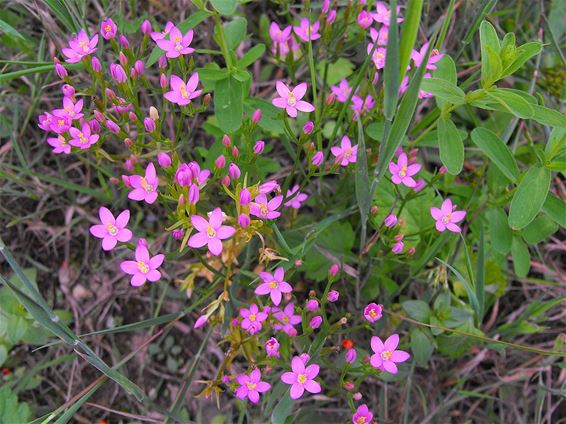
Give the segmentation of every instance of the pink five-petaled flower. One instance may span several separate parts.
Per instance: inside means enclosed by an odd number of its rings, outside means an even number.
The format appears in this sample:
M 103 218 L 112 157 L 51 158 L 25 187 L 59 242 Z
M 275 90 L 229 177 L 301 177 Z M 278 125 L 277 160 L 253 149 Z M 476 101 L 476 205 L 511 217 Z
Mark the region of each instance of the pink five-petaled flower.
M 352 423 L 355 424 L 370 424 L 373 418 L 373 413 L 369 411 L 369 410 L 366 404 L 362 404 L 357 408 L 356 412 L 352 417 Z
M 267 382 L 261 381 L 261 374 L 260 370 L 256 368 L 251 372 L 249 376 L 243 373 L 238 375 L 236 378 L 237 383 L 241 386 L 236 389 L 236 396 L 240 399 L 248 398 L 250 402 L 255 404 L 258 403 L 260 396 L 259 394 L 267 391 L 271 389 L 271 385 Z
M 352 89 L 349 85 L 347 80 L 343 79 L 339 84 L 338 86 L 335 85 L 331 86 L 332 93 L 336 94 L 336 98 L 339 102 L 343 103 L 346 102 L 350 94 Z
M 272 22 L 269 30 L 269 34 L 274 44 L 281 43 L 285 43 L 290 40 L 292 29 L 290 25 L 286 27 L 282 30 L 276 22 Z
M 334 162 L 342 166 L 346 166 L 351 163 L 356 163 L 357 157 L 357 153 L 358 145 L 352 146 L 351 142 L 348 136 L 344 136 L 341 141 L 340 147 L 336 146 L 331 147 L 331 152 L 336 158 Z
M 77 147 L 81 149 L 88 149 L 89 147 L 97 142 L 99 138 L 99 134 L 91 134 L 91 129 L 88 123 L 84 122 L 81 129 L 79 129 L 72 127 L 68 130 L 72 138 L 69 142 L 70 145 Z
M 242 308 L 240 311 L 240 315 L 241 315 L 243 319 L 241 325 L 242 329 L 246 330 L 252 335 L 258 332 L 262 329 L 262 322 L 266 320 L 268 316 L 268 314 L 260 310 L 256 304 L 251 304 L 249 309 Z
M 94 225 L 90 227 L 90 233 L 95 237 L 102 239 L 102 249 L 108 251 L 114 248 L 118 242 L 128 242 L 132 237 L 132 232 L 126 228 L 130 217 L 130 210 L 124 210 L 115 219 L 110 210 L 105 207 L 100 207 L 99 212 L 99 216 L 101 224 Z
M 312 26 L 307 18 L 302 18 L 299 26 L 294 26 L 293 29 L 296 35 L 301 39 L 306 42 L 315 40 L 321 37 L 318 31 L 320 26 L 320 22 L 316 21 Z
M 267 356 L 270 356 L 279 358 L 280 354 L 279 350 L 280 346 L 279 342 L 273 337 L 271 337 L 265 344 L 264 346 L 266 351 Z
M 58 135 L 58 137 L 51 137 L 47 139 L 47 143 L 53 148 L 53 153 L 58 154 L 62 153 L 69 154 L 71 153 L 71 147 L 66 139 L 62 135 Z
M 305 367 L 305 364 L 299 356 L 294 356 L 291 363 L 292 372 L 286 372 L 281 375 L 281 380 L 286 384 L 291 385 L 290 393 L 290 397 L 295 400 L 300 398 L 304 393 L 305 389 L 308 393 L 316 394 L 321 392 L 321 385 L 313 379 L 318 375 L 320 368 L 316 363 Z
M 62 52 L 67 58 L 65 61 L 69 63 L 76 63 L 80 62 L 82 58 L 90 54 L 95 52 L 98 41 L 98 34 L 95 34 L 90 40 L 85 31 L 81 30 L 76 36 L 69 40 L 69 47 L 63 48 Z
M 132 275 L 131 281 L 131 285 L 135 287 L 141 286 L 148 280 L 151 282 L 155 282 L 161 278 L 161 273 L 157 270 L 163 263 L 165 256 L 160 254 L 150 257 L 147 247 L 141 240 L 139 241 L 135 251 L 135 261 L 123 261 L 120 265 L 121 270 L 126 273 Z
M 281 303 L 282 293 L 289 293 L 292 291 L 292 287 L 285 281 L 283 281 L 284 277 L 284 271 L 282 267 L 278 267 L 273 274 L 266 272 L 261 272 L 260 277 L 263 283 L 258 286 L 255 291 L 255 294 L 262 295 L 270 294 L 272 300 L 274 305 L 278 306 Z
M 369 303 L 364 310 L 364 316 L 367 321 L 371 323 L 373 323 L 379 320 L 382 316 L 382 312 L 383 306 L 375 303 Z
M 185 85 L 184 81 L 181 78 L 175 75 L 171 75 L 170 81 L 171 91 L 164 94 L 164 97 L 171 102 L 182 106 L 191 103 L 191 100 L 197 97 L 201 94 L 202 90 L 196 90 L 199 80 L 198 72 L 194 72 Z
M 302 321 L 301 315 L 294 315 L 294 303 L 289 303 L 285 308 L 274 313 L 273 316 L 281 322 L 273 325 L 274 329 L 282 331 L 286 333 L 291 336 L 296 336 L 297 332 L 294 326 L 298 324 Z
M 276 89 L 280 97 L 277 97 L 272 100 L 273 105 L 281 109 L 285 109 L 288 115 L 293 118 L 297 117 L 298 113 L 297 111 L 307 112 L 311 112 L 315 110 L 315 107 L 311 104 L 305 101 L 301 100 L 305 95 L 307 88 L 307 83 L 302 83 L 298 85 L 291 91 L 282 81 L 276 81 Z
M 168 31 L 169 38 L 168 40 L 164 38 L 155 40 L 158 47 L 165 51 L 168 58 L 175 58 L 181 55 L 190 54 L 196 50 L 190 47 L 193 37 L 193 30 L 189 30 L 184 36 L 177 27 L 173 26 Z
M 389 171 L 393 174 L 392 179 L 393 184 L 403 184 L 408 187 L 412 188 L 416 186 L 416 181 L 411 177 L 420 171 L 421 165 L 416 163 L 414 164 L 408 165 L 408 161 L 406 153 L 400 153 L 397 164 L 393 162 L 389 162 Z
M 101 24 L 101 32 L 102 36 L 105 40 L 109 40 L 114 38 L 116 34 L 117 30 L 117 26 L 116 25 L 111 18 L 102 21 Z
M 410 356 L 407 352 L 400 350 L 396 350 L 399 343 L 399 334 L 393 334 L 383 343 L 379 337 L 373 336 L 371 340 L 371 347 L 374 352 L 370 359 L 370 363 L 375 368 L 383 370 L 392 374 L 396 374 L 398 370 L 396 364 L 404 362 L 408 360 Z
M 376 22 L 384 24 L 386 26 L 390 26 L 391 12 L 387 4 L 383 2 L 379 1 L 376 5 L 376 13 L 371 14 Z M 399 17 L 400 8 L 401 7 L 397 6 L 397 23 L 403 22 L 403 18 Z
M 280 216 L 280 212 L 275 211 L 281 204 L 283 199 L 283 195 L 279 195 L 268 201 L 265 194 L 259 194 L 250 205 L 250 212 L 251 214 L 260 218 L 271 220 L 278 218 Z
M 192 215 L 190 218 L 193 225 L 198 232 L 190 237 L 188 243 L 189 246 L 195 248 L 200 248 L 206 245 L 211 254 L 217 256 L 221 254 L 223 247 L 222 240 L 230 238 L 235 234 L 236 230 L 234 227 L 222 225 L 224 217 L 220 208 L 216 208 L 209 214 L 209 221 L 198 215 Z
M 413 50 L 411 54 L 411 58 L 413 61 L 416 67 L 420 67 L 422 62 L 424 59 L 430 43 L 426 42 L 419 51 Z M 433 49 L 426 64 L 425 68 L 431 70 L 436 70 L 437 68 L 436 63 L 445 55 L 440 53 L 435 49 Z
M 70 97 L 65 96 L 63 99 L 63 109 L 57 109 L 53 110 L 53 114 L 60 116 L 66 115 L 73 120 L 79 120 L 84 116 L 82 112 L 83 104 L 83 100 L 79 99 L 75 104 Z
M 291 207 L 298 210 L 301 206 L 302 202 L 306 201 L 310 197 L 304 193 L 298 192 L 300 187 L 297 183 L 293 188 L 288 191 L 285 198 L 292 198 L 292 199 L 284 203 L 284 207 Z
M 452 203 L 451 199 L 448 198 L 442 203 L 441 208 L 432 207 L 430 210 L 432 216 L 436 221 L 436 229 L 441 232 L 445 231 L 447 229 L 452 232 L 461 232 L 461 228 L 456 224 L 464 219 L 466 215 L 466 211 L 460 210 L 461 211 L 456 211 Z
M 153 204 L 156 200 L 158 195 L 157 191 L 158 181 L 155 168 L 153 163 L 149 163 L 146 168 L 145 172 L 145 176 L 137 175 L 133 175 L 129 177 L 129 182 L 133 189 L 128 195 L 129 199 L 137 201 L 144 201 L 149 204 Z

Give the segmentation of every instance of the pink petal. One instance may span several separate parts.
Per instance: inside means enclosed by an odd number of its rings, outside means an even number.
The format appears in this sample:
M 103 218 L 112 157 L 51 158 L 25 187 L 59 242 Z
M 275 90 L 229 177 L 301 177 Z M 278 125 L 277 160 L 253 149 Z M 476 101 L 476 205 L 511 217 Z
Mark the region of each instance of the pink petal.
M 346 150 L 350 149 L 352 147 L 351 142 L 351 141 L 348 136 L 344 136 L 341 141 L 341 146 L 343 151 Z
M 453 210 L 453 205 L 451 199 L 447 198 L 442 204 L 441 206 L 441 210 L 445 216 L 446 215 L 451 214 Z
M 295 374 L 292 372 L 284 372 L 281 376 L 281 381 L 282 381 L 287 384 L 293 384 L 295 383 L 297 379 Z
M 258 403 L 259 399 L 259 393 L 255 390 L 251 390 L 249 391 L 248 392 L 248 396 L 249 400 L 253 403 Z
M 147 264 L 150 260 L 148 248 L 141 244 L 138 244 L 135 250 L 135 257 L 136 261 L 140 261 L 145 263 Z
M 241 399 L 245 399 L 248 395 L 248 390 L 246 386 L 240 386 L 236 391 L 235 393 L 237 398 Z
M 209 224 L 209 223 L 206 219 L 198 215 L 191 215 L 190 219 L 192 224 L 199 232 L 204 232 L 205 234 L 208 228 Z
M 270 296 L 274 304 L 274 305 L 278 306 L 280 303 L 282 298 L 281 291 L 276 289 L 272 290 L 271 289 L 271 294 Z
M 393 183 L 398 185 L 399 183 L 400 185 L 403 180 L 396 174 L 395 173 L 392 177 L 392 181 Z
M 318 374 L 320 370 L 320 366 L 317 364 L 312 364 L 305 368 L 305 372 L 309 380 L 310 379 L 314 379 Z
M 117 241 L 115 237 L 110 235 L 108 235 L 103 238 L 102 243 L 102 249 L 106 251 L 112 250 L 116 245 Z
M 161 278 L 161 274 L 159 271 L 155 270 L 150 270 L 146 275 L 147 280 L 151 281 L 149 282 L 154 282 L 159 280 Z
M 388 337 L 384 343 L 384 349 L 390 351 L 394 351 L 398 345 L 399 343 L 399 336 L 398 334 L 394 334 L 389 337 Z
M 219 208 L 215 208 L 211 213 L 209 217 L 209 221 L 211 226 L 215 229 L 219 229 L 222 224 L 223 219 L 223 215 L 221 209 Z
M 401 153 L 399 156 L 398 161 L 398 165 L 399 167 L 403 167 L 407 166 L 408 163 L 407 156 L 405 153 Z
M 146 281 L 146 278 L 141 272 L 134 275 L 131 280 L 131 285 L 135 287 L 138 287 L 143 285 Z
M 179 92 L 181 87 L 185 85 L 183 80 L 179 77 L 176 75 L 171 75 L 170 80 L 170 85 L 173 91 L 175 92 Z
M 128 198 L 132 200 L 139 201 L 141 201 L 145 199 L 146 193 L 144 189 L 142 188 L 136 188 L 128 194 Z M 131 183 L 131 179 L 130 177 L 130 181 Z
M 305 368 L 303 360 L 298 356 L 294 356 L 291 363 L 292 369 L 295 374 L 299 374 L 304 372 Z M 289 315 L 286 310 L 284 311 Z
M 298 116 L 297 109 L 293 106 L 287 105 L 286 110 L 286 111 L 289 116 L 294 118 Z
M 122 261 L 120 265 L 120 269 L 125 273 L 132 275 L 133 275 L 139 272 L 139 269 L 136 261 Z
M 271 385 L 270 384 L 266 382 L 261 381 L 257 383 L 257 385 L 256 390 L 261 393 L 265 392 L 271 389 Z
M 303 394 L 304 393 L 304 389 L 303 385 L 299 384 L 300 383 L 296 383 L 291 386 L 290 395 L 290 397 L 295 400 L 300 398 Z
M 466 214 L 466 212 L 464 211 L 456 211 L 451 214 L 451 222 L 455 223 L 459 222 L 465 218 Z
M 385 361 L 384 360 L 383 365 L 384 370 L 392 374 L 396 374 L 398 371 L 397 367 L 394 362 L 390 361 Z
M 374 368 L 378 368 L 378 369 L 382 366 L 383 362 L 383 361 L 379 353 L 375 353 L 377 354 L 372 355 L 370 359 L 370 363 Z
M 222 251 L 222 243 L 219 239 L 213 238 L 214 239 L 209 239 L 208 244 L 208 248 L 211 253 L 216 256 L 220 255 Z
M 412 164 L 407 167 L 407 174 L 408 176 L 412 176 L 419 172 L 421 169 L 421 165 L 419 164 Z
M 440 232 L 441 232 L 445 231 L 446 227 L 446 225 L 440 220 L 438 220 L 435 225 L 437 230 Z
M 255 294 L 261 295 L 265 295 L 269 293 L 270 293 L 271 289 L 270 288 L 269 283 L 262 283 L 264 284 L 260 284 L 255 290 Z
M 281 283 L 283 281 L 284 275 L 284 271 L 283 267 L 279 267 L 275 270 L 274 274 L 274 278 L 277 282 Z
M 402 178 L 401 182 L 406 186 L 412 188 L 416 186 L 416 182 L 412 177 L 407 176 L 403 178 Z
M 100 207 L 99 212 L 99 216 L 101 223 L 105 225 L 109 223 L 113 225 L 115 224 L 115 220 L 113 215 L 110 211 L 110 210 L 105 207 Z
M 196 248 L 200 248 L 206 245 L 207 245 L 209 239 L 207 234 L 204 232 L 200 232 L 191 236 L 188 241 L 188 245 L 191 247 Z
M 133 235 L 132 232 L 128 229 L 121 229 L 116 235 L 116 239 L 120 242 L 125 242 L 130 241 Z
M 290 91 L 288 87 L 281 81 L 277 81 L 276 84 L 276 89 L 278 93 L 282 98 L 287 99 L 289 95 Z
M 125 210 L 119 214 L 115 221 L 115 223 L 116 227 L 120 228 L 124 228 L 128 224 L 130 217 L 130 212 L 129 210 Z
M 431 215 L 435 220 L 439 220 L 442 219 L 443 215 L 441 210 L 440 209 L 435 207 L 431 207 L 430 211 Z
M 390 358 L 391 361 L 399 363 L 399 362 L 403 362 L 407 361 L 410 357 L 410 355 L 406 352 L 401 350 L 397 350 L 392 353 L 392 354 Z
M 145 202 L 149 204 L 152 204 L 157 200 L 158 194 L 156 191 L 154 191 L 150 193 L 145 195 Z
M 281 205 L 283 198 L 283 196 L 282 195 L 278 195 L 268 202 L 268 209 L 272 211 L 276 209 Z
M 196 72 L 192 74 L 188 81 L 186 85 L 186 88 L 188 92 L 193 92 L 196 88 L 198 84 L 199 80 L 199 76 L 197 72 Z
M 231 237 L 235 234 L 236 230 L 234 227 L 228 226 L 222 226 L 216 230 L 217 238 L 223 240 Z
M 294 95 L 296 99 L 300 99 L 305 95 L 307 88 L 307 83 L 303 82 L 295 87 L 292 92 Z
M 371 346 L 372 350 L 376 353 L 381 353 L 384 349 L 385 351 L 384 345 L 380 338 L 377 336 L 373 336 L 371 340 Z
M 287 100 L 283 98 L 279 97 L 272 99 L 272 104 L 276 107 L 281 109 L 285 109 L 287 106 Z
M 288 293 L 292 292 L 292 288 L 290 284 L 286 282 L 281 282 L 279 285 L 279 290 L 283 293 Z
M 236 381 L 241 385 L 244 385 L 251 380 L 249 378 L 246 374 L 240 374 L 236 377 Z
M 322 392 L 321 391 L 321 387 L 319 383 L 313 380 L 307 380 L 304 385 L 304 388 L 309 392 L 314 394 Z
M 315 110 L 315 108 L 312 104 L 302 100 L 300 100 L 295 104 L 295 108 L 300 111 L 305 112 L 311 112 Z
M 160 254 L 153 256 L 149 261 L 149 265 L 151 269 L 156 269 L 160 267 L 163 263 L 165 258 L 165 255 L 161 254 Z
M 95 237 L 99 238 L 103 238 L 107 235 L 107 230 L 105 225 L 102 225 L 98 224 L 100 225 L 95 225 L 91 226 L 89 230 L 91 234 Z
M 459 233 L 461 232 L 461 228 L 455 224 L 451 222 L 450 222 L 446 224 L 446 228 L 450 231 L 452 232 Z
M 333 146 L 332 148 L 331 146 L 331 151 L 333 155 L 337 157 L 341 155 L 342 154 L 342 150 L 341 148 L 337 146 Z
M 261 373 L 259 369 L 255 368 L 250 374 L 250 381 L 255 382 L 255 383 L 259 382 L 261 377 Z

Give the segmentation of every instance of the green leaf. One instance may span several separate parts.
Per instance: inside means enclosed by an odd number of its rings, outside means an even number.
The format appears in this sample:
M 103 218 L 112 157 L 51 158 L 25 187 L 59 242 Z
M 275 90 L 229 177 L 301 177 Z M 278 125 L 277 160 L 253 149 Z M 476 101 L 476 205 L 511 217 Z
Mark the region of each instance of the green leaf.
M 81 29 L 68 5 L 62 0 L 45 0 L 45 3 L 53 13 L 65 26 L 69 33 L 77 33 Z
M 477 263 L 475 285 L 476 296 L 478 300 L 479 307 L 478 316 L 478 320 L 480 324 L 482 320 L 485 312 L 485 254 L 484 233 L 483 224 L 480 228 L 480 233 L 478 250 Z
M 457 175 L 462 171 L 464 160 L 464 145 L 458 130 L 455 125 L 450 119 L 440 118 L 438 122 L 438 141 L 440 152 L 440 158 L 449 173 L 453 175 Z
M 511 75 L 524 65 L 529 59 L 538 54 L 542 51 L 542 43 L 537 41 L 538 42 L 530 42 L 522 45 L 514 50 L 514 59 L 508 65 L 504 67 L 502 71 L 501 78 Z
M 215 112 L 220 128 L 227 134 L 236 131 L 241 127 L 243 115 L 243 88 L 241 82 L 232 77 L 217 81 L 214 93 L 214 100 Z
M 437 69 L 433 71 L 432 75 L 435 78 L 443 80 L 449 83 L 452 87 L 457 85 L 457 75 L 456 66 L 453 59 L 448 55 L 444 55 L 441 60 L 437 64 Z M 441 110 L 451 103 L 439 95 L 436 99 L 437 105 Z M 449 90 L 454 91 L 451 87 Z M 453 96 L 449 94 L 451 98 Z
M 504 69 L 511 63 L 512 63 L 516 56 L 516 48 L 515 35 L 512 33 L 507 33 L 502 40 L 500 57 L 501 55 L 502 64 Z
M 510 181 L 515 182 L 519 176 L 519 170 L 512 153 L 502 140 L 493 132 L 486 128 L 475 128 L 471 134 L 471 138 L 474 144 L 479 147 L 498 168 Z
M 527 226 L 536 216 L 543 206 L 547 197 L 550 188 L 551 172 L 549 169 L 539 166 L 534 166 L 528 170 L 519 185 L 515 193 L 511 202 L 508 221 L 511 228 L 518 230 Z
M 428 323 L 431 315 L 430 307 L 426 302 L 419 300 L 409 300 L 401 303 L 403 310 L 413 319 L 421 322 Z
M 365 234 L 366 225 L 369 212 L 371 205 L 371 196 L 369 182 L 367 156 L 363 129 L 361 120 L 358 120 L 358 141 L 355 176 L 355 186 L 356 198 L 360 212 L 362 230 L 362 234 Z
M 488 22 L 484 20 L 480 26 L 481 67 L 481 81 L 483 86 L 487 87 L 493 84 L 498 79 L 502 69 L 501 60 L 499 56 L 500 50 L 500 43 L 495 28 Z
M 514 236 L 512 241 L 511 252 L 513 259 L 514 270 L 518 277 L 524 277 L 527 275 L 530 268 L 530 254 L 527 246 L 519 236 Z
M 6 22 L 4 20 L 0 19 L 0 31 L 1 31 L 10 36 L 21 39 L 21 40 L 25 40 L 24 36 L 17 31 L 16 29 Z
M 480 305 L 474 289 L 470 283 L 456 268 L 444 261 L 438 258 L 434 258 L 439 262 L 449 269 L 458 279 L 464 286 L 467 295 L 471 305 L 476 314 L 478 320 L 481 319 L 480 313 L 481 311 Z M 474 276 L 469 276 L 472 278 Z
M 559 128 L 554 128 L 551 133 L 545 147 L 544 153 L 547 160 L 550 161 L 552 160 L 566 150 L 566 130 Z
M 210 2 L 215 9 L 221 14 L 226 16 L 233 15 L 236 10 L 237 6 L 237 0 L 210 0 Z
M 534 111 L 533 119 L 542 124 L 554 127 L 566 128 L 566 115 L 556 110 L 550 109 L 543 106 L 537 105 L 531 105 Z
M 246 36 L 247 26 L 247 20 L 242 17 L 238 17 L 233 20 L 224 26 L 224 33 L 227 43 L 227 47 L 231 50 L 235 50 L 240 44 Z
M 545 215 L 541 215 L 536 218 L 528 225 L 523 229 L 522 235 L 525 241 L 529 244 L 536 244 L 541 242 L 553 234 L 558 230 L 559 226 L 551 219 Z
M 0 387 L 0 423 L 26 423 L 29 421 L 31 413 L 30 407 L 25 403 L 21 403 L 18 401 L 17 394 L 10 389 L 9 385 L 6 382 L 1 389 Z
M 496 89 L 487 93 L 487 96 L 495 100 L 504 107 L 507 111 L 520 118 L 527 119 L 534 117 L 534 111 L 532 106 L 522 97 L 511 91 L 503 89 Z
M 401 30 L 399 52 L 399 71 L 398 81 L 402 81 L 406 73 L 410 61 L 412 49 L 414 49 L 417 35 L 420 24 L 422 10 L 424 1 L 422 0 L 409 0 L 404 11 L 404 20 L 401 26 Z
M 543 211 L 552 219 L 563 228 L 566 228 L 566 202 L 556 197 L 551 193 L 549 193 L 543 206 Z
M 391 25 L 389 25 L 386 58 L 383 75 L 384 83 L 384 95 L 383 106 L 385 119 L 390 122 L 393 118 L 396 110 L 399 88 L 399 45 L 398 40 L 397 5 L 397 1 L 393 0 L 390 4 L 391 17 L 390 18 Z
M 262 57 L 264 53 L 266 48 L 265 44 L 259 44 L 256 45 L 246 52 L 243 56 L 238 62 L 238 68 L 245 68 L 249 66 L 255 62 Z
M 335 62 L 329 63 L 323 60 L 317 62 L 316 67 L 319 75 L 325 75 L 325 69 L 328 65 L 328 69 L 326 73 L 326 85 L 333 85 L 338 83 L 342 80 L 348 77 L 353 73 L 355 65 L 349 60 L 345 58 L 338 58 Z
M 411 330 L 410 337 L 410 344 L 413 355 L 418 364 L 422 366 L 426 364 L 430 358 L 433 352 L 434 348 L 432 341 L 432 337 L 429 331 L 425 329 L 415 327 Z
M 271 424 L 285 424 L 287 418 L 290 414 L 293 407 L 293 401 L 290 397 L 289 390 L 287 390 L 281 399 L 277 404 L 272 413 L 271 418 Z
M 506 254 L 510 252 L 513 234 L 511 229 L 509 228 L 507 215 L 502 208 L 494 207 L 488 211 L 490 235 L 491 243 L 495 250 L 502 254 Z
M 437 78 L 426 78 L 422 80 L 421 90 L 432 93 L 436 97 L 451 104 L 458 105 L 466 103 L 464 91 L 457 86 L 457 85 L 443 79 Z
M 217 81 L 225 79 L 229 77 L 230 73 L 228 69 L 224 68 L 219 68 L 217 64 L 207 63 L 203 68 L 199 68 L 195 69 L 199 76 L 199 81 Z

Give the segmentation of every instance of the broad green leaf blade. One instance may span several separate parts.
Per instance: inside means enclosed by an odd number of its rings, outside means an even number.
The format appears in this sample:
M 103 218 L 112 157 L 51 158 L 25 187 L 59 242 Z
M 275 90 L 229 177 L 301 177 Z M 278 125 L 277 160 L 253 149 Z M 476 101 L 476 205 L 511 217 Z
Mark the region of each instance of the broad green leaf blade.
M 474 144 L 478 146 L 508 179 L 514 183 L 519 177 L 519 170 L 516 162 L 511 152 L 501 139 L 496 134 L 490 130 L 485 128 L 475 128 L 471 134 L 471 138 Z
M 398 81 L 402 81 L 406 73 L 411 57 L 411 53 L 415 46 L 416 39 L 420 23 L 424 0 L 409 0 L 406 7 L 404 15 L 404 20 L 401 26 L 401 32 L 399 50 L 399 71 Z
M 290 397 L 289 390 L 287 390 L 281 399 L 277 404 L 272 413 L 271 418 L 271 424 L 285 424 L 287 418 L 290 414 L 293 407 L 293 401 Z
M 456 268 L 444 261 L 438 258 L 434 258 L 439 262 L 448 268 L 460 281 L 464 285 L 469 301 L 477 315 L 477 318 L 480 319 L 479 313 L 480 309 L 479 303 L 474 289 L 470 283 Z
M 224 27 L 224 33 L 227 45 L 230 50 L 235 50 L 246 37 L 247 25 L 247 20 L 242 17 L 238 17 L 227 23 Z
M 440 152 L 440 158 L 449 173 L 453 175 L 457 175 L 462 171 L 464 160 L 464 145 L 458 130 L 455 125 L 450 119 L 440 118 L 438 122 L 438 141 Z
M 410 336 L 410 340 L 411 350 L 416 361 L 420 366 L 426 365 L 432 354 L 434 349 L 434 346 L 431 339 L 432 337 L 428 335 L 429 331 L 425 329 L 414 327 L 411 331 Z
M 480 26 L 481 69 L 481 78 L 482 86 L 487 87 L 497 80 L 502 71 L 501 66 L 501 62 L 499 57 L 500 47 L 500 43 L 495 28 L 488 22 L 484 20 Z
M 525 241 L 529 244 L 537 244 L 543 241 L 557 231 L 559 227 L 557 223 L 555 223 L 549 216 L 542 214 L 536 218 L 528 225 L 523 229 L 522 234 Z
M 457 73 L 456 66 L 453 59 L 448 55 L 444 55 L 442 59 L 437 63 L 437 69 L 433 71 L 432 75 L 435 78 L 443 80 L 449 83 L 451 87 L 449 90 L 451 90 L 451 94 L 447 94 L 452 98 L 453 91 L 452 87 L 457 85 Z M 451 104 L 450 101 L 445 100 L 441 93 L 439 92 L 435 99 L 440 110 L 444 109 L 447 105 Z M 457 97 L 459 98 L 460 94 L 458 92 Z M 453 100 L 458 100 L 455 96 Z
M 211 5 L 221 14 L 226 16 L 233 15 L 236 10 L 238 4 L 237 0 L 210 0 Z
M 397 5 L 397 1 L 393 0 L 390 5 L 391 16 L 390 20 L 391 24 L 389 27 L 386 58 L 383 76 L 384 80 L 384 115 L 387 121 L 392 121 L 396 110 L 399 87 L 399 45 L 398 40 Z
M 214 93 L 214 98 L 215 114 L 221 129 L 227 134 L 238 130 L 242 124 L 243 110 L 243 90 L 242 83 L 232 77 L 216 82 Z
M 551 172 L 550 170 L 541 166 L 534 166 L 528 170 L 519 185 L 515 193 L 511 202 L 508 221 L 511 228 L 518 230 L 527 226 L 536 216 L 543 206 L 547 197 L 550 188 Z
M 529 42 L 515 49 L 514 55 L 515 59 L 508 65 L 503 69 L 502 73 L 501 78 L 511 75 L 524 65 L 529 59 L 538 54 L 542 51 L 542 42 Z
M 502 254 L 508 254 L 511 248 L 511 244 L 513 235 L 512 230 L 509 228 L 507 215 L 503 209 L 496 207 L 492 207 L 488 213 L 489 221 L 490 237 L 491 243 L 496 251 Z
M 566 128 L 566 115 L 556 110 L 551 109 L 543 106 L 537 105 L 531 105 L 534 111 L 532 119 L 544 125 L 555 127 Z
M 518 277 L 526 277 L 530 268 L 530 254 L 527 246 L 522 240 L 519 236 L 514 236 L 512 242 L 511 251 L 513 262 L 514 270 Z
M 552 219 L 563 228 L 566 228 L 566 202 L 558 198 L 550 192 L 543 206 L 543 211 Z
M 256 45 L 246 52 L 243 56 L 238 62 L 238 67 L 245 68 L 249 66 L 262 57 L 264 53 L 266 48 L 265 44 L 260 44 Z
M 554 128 L 551 133 L 545 147 L 544 153 L 547 160 L 551 161 L 557 156 L 561 154 L 566 151 L 566 130 L 559 128 Z
M 437 78 L 426 78 L 422 80 L 421 89 L 424 91 L 432 93 L 435 97 L 451 104 L 458 105 L 466 103 L 464 91 L 455 84 L 449 82 L 443 79 Z
M 4 20 L 0 19 L 0 31 L 3 32 L 8 35 L 13 37 L 18 38 L 21 40 L 25 40 L 25 37 L 20 33 L 17 30 Z
M 496 101 L 504 107 L 507 111 L 520 118 L 527 119 L 534 117 L 534 111 L 532 106 L 522 97 L 510 91 L 496 89 L 488 92 L 488 96 Z

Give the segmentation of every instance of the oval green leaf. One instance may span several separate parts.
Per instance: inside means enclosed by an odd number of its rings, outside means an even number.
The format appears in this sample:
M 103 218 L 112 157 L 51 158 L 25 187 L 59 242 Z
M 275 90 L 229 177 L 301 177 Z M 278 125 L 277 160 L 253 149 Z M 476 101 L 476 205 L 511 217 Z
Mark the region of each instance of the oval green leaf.
M 547 197 L 550 186 L 551 172 L 549 169 L 539 166 L 535 166 L 528 170 L 518 187 L 516 192 L 511 202 L 508 221 L 511 228 L 518 230 L 527 226 L 536 216 L 543 206 Z
M 519 176 L 519 170 L 515 160 L 511 152 L 502 140 L 493 132 L 485 128 L 477 128 L 472 131 L 471 136 L 472 142 L 478 146 L 510 181 L 515 182 Z
M 453 175 L 457 175 L 462 171 L 464 160 L 464 144 L 459 132 L 454 123 L 449 119 L 441 118 L 438 122 L 438 141 L 440 152 L 440 158 L 449 173 Z

